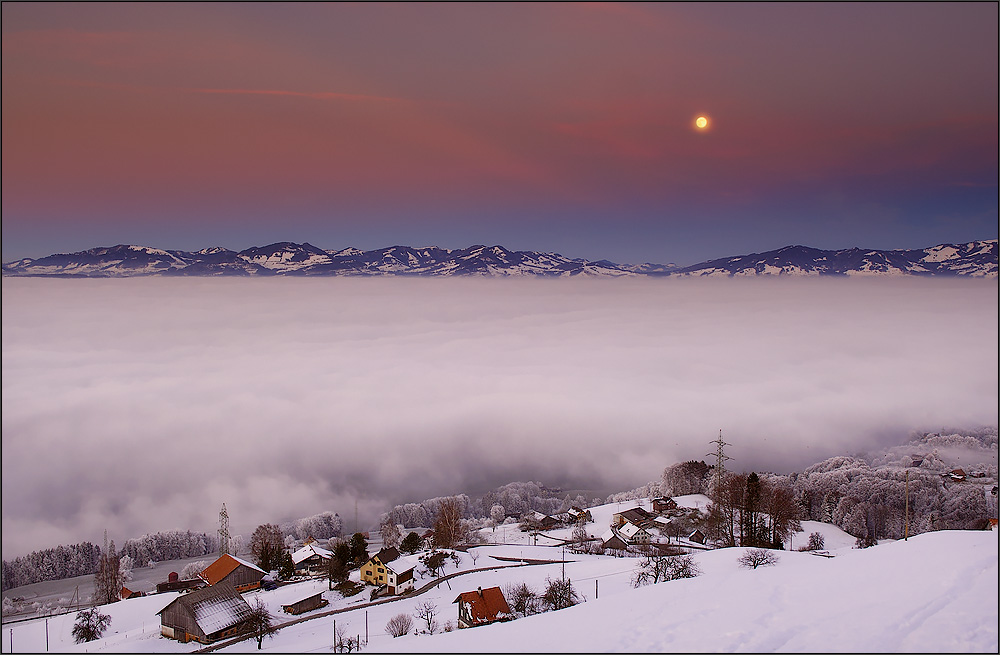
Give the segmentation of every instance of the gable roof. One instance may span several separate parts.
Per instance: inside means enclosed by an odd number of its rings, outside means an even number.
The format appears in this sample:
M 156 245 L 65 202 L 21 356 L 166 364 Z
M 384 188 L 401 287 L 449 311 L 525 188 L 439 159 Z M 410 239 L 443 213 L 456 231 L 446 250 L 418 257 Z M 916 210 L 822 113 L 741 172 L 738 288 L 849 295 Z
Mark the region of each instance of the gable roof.
M 643 509 L 639 507 L 628 509 L 618 513 L 625 521 L 636 523 L 641 523 L 649 519 L 651 515 Z
M 480 588 L 475 591 L 465 592 L 459 595 L 452 603 L 457 603 L 461 601 L 467 604 L 470 618 L 476 623 L 485 622 L 491 622 L 510 614 L 511 610 L 499 586 L 485 589 Z
M 328 559 L 332 557 L 332 552 L 312 544 L 309 544 L 292 553 L 292 560 L 294 565 L 297 565 L 301 562 L 314 556 L 318 556 L 322 559 Z
M 248 619 L 251 613 L 251 608 L 230 583 L 221 583 L 181 595 L 157 613 L 161 615 L 174 604 L 179 604 L 187 610 L 206 636 L 227 629 Z
M 240 566 L 245 566 L 264 574 L 265 572 L 255 565 L 240 558 L 225 553 L 198 575 L 210 585 L 215 585 L 221 581 L 233 571 Z
M 647 533 L 644 529 L 630 522 L 627 522 L 618 528 L 618 532 L 627 539 L 633 538 L 641 533 Z
M 390 562 L 385 563 L 386 567 L 393 571 L 397 576 L 415 568 L 420 556 L 416 555 L 405 557 L 400 557 L 395 559 Z
M 371 559 L 377 558 L 382 564 L 387 565 L 400 557 L 399 551 L 394 547 L 390 547 L 388 548 L 384 548 L 374 555 L 373 555 Z

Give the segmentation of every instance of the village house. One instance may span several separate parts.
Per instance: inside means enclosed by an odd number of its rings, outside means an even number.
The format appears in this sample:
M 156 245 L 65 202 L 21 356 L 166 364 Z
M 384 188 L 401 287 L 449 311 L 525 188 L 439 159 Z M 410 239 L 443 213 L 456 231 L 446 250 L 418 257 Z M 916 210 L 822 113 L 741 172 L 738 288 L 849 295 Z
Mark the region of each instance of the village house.
M 537 511 L 532 511 L 525 516 L 523 520 L 524 524 L 528 526 L 543 530 L 547 530 L 558 526 L 559 520 L 552 516 L 547 515 Z
M 387 564 L 399 558 L 400 554 L 396 548 L 392 547 L 388 548 L 384 548 L 370 558 L 360 569 L 360 582 L 370 584 L 379 587 L 387 583 L 387 577 L 388 573 Z
M 612 519 L 612 526 L 617 527 L 629 522 L 641 527 L 645 527 L 652 519 L 653 515 L 640 507 L 636 507 L 619 512 L 614 513 Z
M 252 610 L 230 582 L 221 582 L 215 585 L 180 595 L 158 613 L 161 619 L 161 635 L 182 642 L 195 641 L 206 644 L 246 631 Z
M 502 592 L 498 586 L 485 589 L 480 587 L 475 591 L 465 592 L 459 595 L 452 603 L 459 603 L 458 612 L 458 628 L 464 628 L 478 626 L 513 618 L 512 613 Z
M 622 551 L 628 550 L 628 543 L 616 532 L 614 528 L 610 528 L 601 536 L 602 543 L 602 547 L 606 549 Z
M 296 571 L 302 571 L 323 572 L 326 568 L 333 556 L 332 552 L 315 545 L 315 542 L 311 542 L 294 552 L 291 556 Z
M 131 590 L 124 586 L 120 591 L 119 596 L 121 600 L 125 600 L 131 598 L 142 597 L 146 595 L 144 592 Z
M 576 506 L 572 506 L 567 513 L 570 519 L 575 522 L 593 522 L 593 518 L 591 512 L 580 508 Z
M 618 535 L 629 545 L 644 544 L 649 544 L 651 540 L 651 536 L 645 529 L 629 522 L 627 522 L 617 528 Z
M 386 583 L 387 591 L 389 595 L 402 595 L 413 591 L 415 587 L 414 571 L 419 560 L 417 555 L 416 556 L 400 557 L 386 564 Z
M 659 497 L 652 499 L 652 508 L 654 513 L 663 513 L 668 511 L 677 509 L 678 506 L 676 501 L 668 497 Z
M 210 586 L 214 586 L 222 582 L 226 582 L 233 585 L 237 592 L 241 592 L 259 588 L 262 580 L 266 573 L 255 565 L 240 558 L 225 553 L 200 573 L 199 577 Z
M 327 605 L 329 601 L 322 597 L 322 591 L 291 604 L 282 605 L 283 611 L 290 614 L 295 615 L 314 610 Z

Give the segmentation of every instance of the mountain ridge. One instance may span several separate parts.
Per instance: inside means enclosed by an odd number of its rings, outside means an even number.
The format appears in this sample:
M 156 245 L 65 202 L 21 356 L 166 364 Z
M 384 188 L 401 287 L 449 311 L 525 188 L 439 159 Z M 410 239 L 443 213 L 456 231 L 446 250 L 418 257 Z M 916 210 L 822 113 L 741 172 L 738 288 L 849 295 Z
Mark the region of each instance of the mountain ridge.
M 197 276 L 363 276 L 384 275 L 411 276 L 558 277 L 639 277 L 866 276 L 896 276 L 901 275 L 973 277 L 993 279 L 998 276 L 998 239 L 905 250 L 882 250 L 855 248 L 826 251 L 797 244 L 766 252 L 720 258 L 684 267 L 673 264 L 619 264 L 605 259 L 594 261 L 535 251 L 513 251 L 499 245 L 487 246 L 479 244 L 460 249 L 397 245 L 366 251 L 351 247 L 327 251 L 309 243 L 280 242 L 234 251 L 217 246 L 191 252 L 124 244 L 3 263 L 2 274 L 9 277 L 42 276 L 77 277 Z

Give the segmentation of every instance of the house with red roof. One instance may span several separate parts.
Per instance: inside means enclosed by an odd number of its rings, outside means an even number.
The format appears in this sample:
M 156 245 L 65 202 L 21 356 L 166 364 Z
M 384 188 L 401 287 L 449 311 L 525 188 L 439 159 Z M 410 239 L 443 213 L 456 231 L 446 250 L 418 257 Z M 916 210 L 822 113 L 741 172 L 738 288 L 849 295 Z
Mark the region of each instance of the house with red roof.
M 513 618 L 510 608 L 500 588 L 494 587 L 484 589 L 480 587 L 475 591 L 465 592 L 459 595 L 452 603 L 459 603 L 458 614 L 458 628 L 464 628 L 478 626 Z
M 239 593 L 260 587 L 262 578 L 267 574 L 262 569 L 247 561 L 229 554 L 224 554 L 200 573 L 199 577 L 212 587 L 222 582 L 230 583 Z

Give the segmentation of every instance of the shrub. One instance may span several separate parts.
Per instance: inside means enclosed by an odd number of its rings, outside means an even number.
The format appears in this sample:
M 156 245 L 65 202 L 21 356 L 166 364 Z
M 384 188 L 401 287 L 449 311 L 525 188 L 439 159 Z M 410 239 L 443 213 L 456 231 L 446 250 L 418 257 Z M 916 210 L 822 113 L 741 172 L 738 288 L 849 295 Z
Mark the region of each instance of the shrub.
M 777 564 L 778 558 L 776 554 L 770 550 L 755 548 L 747 550 L 738 560 L 739 564 L 744 568 L 755 569 L 761 566 L 771 566 Z
M 385 626 L 388 634 L 395 638 L 408 634 L 413 626 L 413 620 L 409 614 L 397 614 L 390 619 Z

